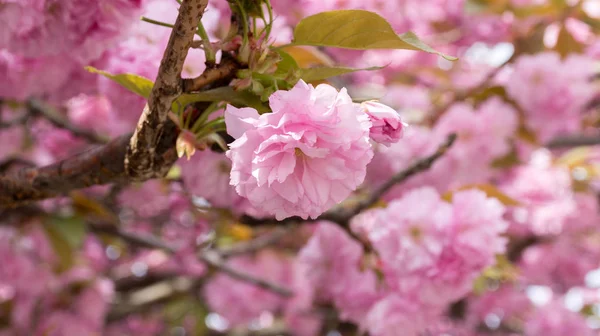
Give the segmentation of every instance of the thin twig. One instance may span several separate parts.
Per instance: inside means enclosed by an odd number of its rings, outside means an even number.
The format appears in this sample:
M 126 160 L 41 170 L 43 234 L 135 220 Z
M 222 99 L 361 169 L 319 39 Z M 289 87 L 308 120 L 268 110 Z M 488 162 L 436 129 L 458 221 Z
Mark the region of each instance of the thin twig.
M 177 253 L 177 247 L 169 245 L 158 238 L 154 236 L 150 235 L 145 235 L 128 232 L 121 229 L 115 226 L 111 225 L 99 225 L 91 224 L 90 227 L 93 232 L 99 233 L 103 233 L 111 235 L 120 238 L 125 241 L 133 245 L 142 247 L 147 248 L 155 249 L 159 249 L 169 253 Z
M 240 66 L 233 57 L 225 57 L 228 55 L 226 53 L 218 66 L 212 65 L 205 70 L 202 74 L 194 78 L 184 78 L 182 82 L 183 90 L 184 93 L 188 93 L 200 91 L 208 85 L 218 80 L 222 80 L 233 77 Z
M 7 128 L 20 125 L 24 125 L 31 116 L 32 115 L 28 112 L 24 113 L 23 113 L 18 116 L 13 118 L 13 119 L 6 121 L 1 121 L 0 119 L 0 129 L 5 128 Z
M 434 124 L 450 107 L 456 103 L 464 101 L 472 96 L 488 87 L 493 80 L 500 71 L 507 65 L 511 63 L 516 59 L 516 55 L 514 53 L 510 58 L 500 65 L 491 70 L 481 82 L 477 85 L 475 85 L 468 89 L 463 92 L 457 92 L 452 100 L 436 109 L 429 115 L 429 124 Z
M 600 145 L 600 136 L 573 135 L 568 136 L 563 136 L 557 137 L 553 139 L 546 144 L 546 147 L 551 148 L 565 148 L 572 147 L 585 146 Z
M 235 269 L 227 264 L 217 251 L 208 250 L 200 253 L 199 258 L 206 263 L 231 277 L 257 286 L 266 289 L 282 296 L 289 297 L 293 296 L 293 292 L 289 289 L 253 276 Z
M 273 292 L 280 295 L 288 297 L 293 295 L 293 292 L 289 289 L 235 269 L 227 264 L 218 251 L 210 250 L 205 250 L 198 253 L 198 258 L 202 261 L 233 278 L 243 281 Z M 92 230 L 96 232 L 100 232 L 117 236 L 127 242 L 142 247 L 160 249 L 169 253 L 176 253 L 179 249 L 162 241 L 158 238 L 150 235 L 142 235 L 126 232 L 114 226 L 92 225 Z
M 262 249 L 274 244 L 291 231 L 292 225 L 288 225 L 283 227 L 278 227 L 268 233 L 258 237 L 252 240 L 235 244 L 229 247 L 219 249 L 219 253 L 221 257 L 226 258 L 242 254 L 246 254 L 254 252 Z
M 441 157 L 451 148 L 457 137 L 455 133 L 448 135 L 446 139 L 433 154 L 417 161 L 404 170 L 394 175 L 382 185 L 376 189 L 365 199 L 348 211 L 341 210 L 332 212 L 327 212 L 318 218 L 334 221 L 345 226 L 351 218 L 368 208 L 372 206 L 385 194 L 393 187 L 403 182 L 409 178 L 417 174 L 427 170 Z
M 85 139 L 93 143 L 101 144 L 105 144 L 109 142 L 108 138 L 99 135 L 93 132 L 78 127 L 72 124 L 66 119 L 62 117 L 59 113 L 49 106 L 35 99 L 32 99 L 27 102 L 27 106 L 32 115 L 38 115 L 48 120 L 53 125 L 56 127 L 68 130 L 74 135 Z

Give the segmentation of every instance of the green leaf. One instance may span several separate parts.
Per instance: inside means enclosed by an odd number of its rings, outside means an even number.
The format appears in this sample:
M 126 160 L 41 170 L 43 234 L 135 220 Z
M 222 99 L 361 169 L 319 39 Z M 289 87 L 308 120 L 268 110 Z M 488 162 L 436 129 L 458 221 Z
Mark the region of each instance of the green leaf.
M 384 18 L 375 13 L 362 10 L 337 10 L 319 13 L 305 18 L 299 22 L 294 31 L 294 39 L 292 45 L 307 45 L 333 47 L 362 50 L 373 49 L 397 49 L 420 50 L 439 55 L 449 60 L 456 60 L 456 58 L 438 52 L 420 40 L 414 33 L 410 32 L 398 35 Z
M 282 50 L 277 50 L 278 54 L 280 55 L 281 59 L 282 60 L 277 63 L 277 69 L 275 73 L 277 75 L 286 75 L 293 71 L 297 70 L 299 67 L 295 59 L 288 53 Z
M 300 69 L 301 78 L 307 82 L 318 81 L 337 76 L 358 71 L 362 71 L 364 70 L 368 71 L 379 70 L 384 67 L 374 67 L 358 69 L 357 68 L 339 67 L 316 67 L 314 68 Z
M 234 105 L 252 107 L 262 113 L 269 111 L 269 108 L 262 103 L 259 97 L 247 91 L 236 91 L 231 87 L 219 87 L 219 88 L 191 94 L 183 94 L 177 99 L 173 105 L 174 112 L 176 111 L 179 105 L 184 106 L 196 102 L 210 102 L 221 101 L 228 102 Z
M 80 218 L 74 217 L 51 217 L 44 226 L 45 231 L 54 251 L 59 259 L 59 271 L 65 271 L 69 269 L 74 265 L 76 250 L 81 247 L 86 234 L 86 229 L 84 221 Z
M 121 85 L 128 90 L 141 96 L 147 99 L 149 96 L 153 86 L 153 82 L 149 79 L 138 75 L 128 73 L 115 75 L 105 71 L 97 69 L 91 66 L 84 67 L 88 72 L 100 74 L 116 82 Z

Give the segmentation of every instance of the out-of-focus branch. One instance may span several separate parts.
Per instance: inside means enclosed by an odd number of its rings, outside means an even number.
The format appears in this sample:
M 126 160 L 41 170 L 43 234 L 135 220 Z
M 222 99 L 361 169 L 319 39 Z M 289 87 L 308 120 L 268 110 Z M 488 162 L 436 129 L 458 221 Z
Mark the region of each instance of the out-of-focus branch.
M 228 275 L 233 278 L 255 285 L 264 289 L 266 289 L 282 296 L 289 297 L 293 295 L 293 292 L 289 289 L 242 272 L 228 265 L 217 251 L 207 250 L 199 253 L 199 258 L 206 263 L 219 271 Z
M 27 112 L 20 115 L 8 121 L 0 121 L 0 129 L 3 128 L 7 128 L 11 127 L 25 124 L 27 121 L 31 116 L 31 114 Z
M 201 286 L 203 279 L 198 279 L 194 280 L 184 277 L 174 277 L 150 285 L 125 295 L 117 295 L 111 310 L 107 315 L 106 319 L 108 322 L 118 320 L 134 313 L 142 312 L 150 308 L 154 305 L 162 303 L 178 297 L 188 297 L 195 294 L 196 290 Z
M 563 136 L 557 137 L 553 139 L 546 144 L 546 147 L 551 148 L 565 148 L 581 146 L 585 146 L 600 145 L 600 135 L 595 136 L 577 135 L 571 135 L 569 136 Z
M 107 143 L 110 140 L 93 132 L 78 127 L 72 124 L 51 107 L 37 100 L 33 99 L 27 102 L 27 107 L 30 113 L 34 116 L 39 115 L 47 120 L 56 127 L 68 130 L 74 135 L 86 139 L 92 143 L 103 144 Z
M 288 297 L 293 295 L 292 291 L 284 287 L 256 277 L 238 270 L 228 265 L 219 252 L 214 250 L 203 250 L 198 253 L 199 259 L 218 271 L 226 274 L 233 278 L 246 282 L 271 291 L 277 294 Z M 102 232 L 116 236 L 131 244 L 143 247 L 160 249 L 169 253 L 176 253 L 178 248 L 168 244 L 153 236 L 147 235 L 140 235 L 126 232 L 114 226 L 92 226 L 92 229 L 97 232 Z
M 345 225 L 350 219 L 364 210 L 372 206 L 385 194 L 393 187 L 405 181 L 412 176 L 430 169 L 432 165 L 448 151 L 455 142 L 457 135 L 453 133 L 447 136 L 446 140 L 442 143 L 434 153 L 417 161 L 404 170 L 399 172 L 393 176 L 382 185 L 376 189 L 363 200 L 351 209 L 331 212 L 327 212 L 318 218 L 333 221 Z
M 514 53 L 510 58 L 500 65 L 490 71 L 482 81 L 477 85 L 475 85 L 468 89 L 462 92 L 456 92 L 452 100 L 441 106 L 437 108 L 432 111 L 428 118 L 428 124 L 433 125 L 453 104 L 464 101 L 490 86 L 493 80 L 500 71 L 507 65 L 511 63 L 516 59 L 516 55 Z
M 90 227 L 93 232 L 100 233 L 108 234 L 120 238 L 125 241 L 133 245 L 146 248 L 160 249 L 170 253 L 176 253 L 177 247 L 169 245 L 158 238 L 154 236 L 150 235 L 143 235 L 129 232 L 122 230 L 117 227 L 113 225 L 97 225 L 91 224 Z
M 130 141 L 125 160 L 125 167 L 128 175 L 137 180 L 144 180 L 164 176 L 176 159 L 176 156 L 163 157 L 156 149 L 165 145 L 173 147 L 173 142 L 164 140 L 170 136 L 167 128 L 168 114 L 174 101 L 182 92 L 182 81 L 181 76 L 183 65 L 191 45 L 200 20 L 208 4 L 208 0 L 183 0 L 179 9 L 179 13 L 173 28 L 159 68 L 158 74 L 146 106 Z
M 0 160 L 0 173 L 4 172 L 10 168 L 18 165 L 28 167 L 34 167 L 35 165 L 34 163 L 26 159 L 18 157 L 19 156 L 10 156 Z
M 221 257 L 225 258 L 242 254 L 246 254 L 254 252 L 262 249 L 274 244 L 278 241 L 284 236 L 289 233 L 293 226 L 294 225 L 286 225 L 288 226 L 274 228 L 274 230 L 268 233 L 258 237 L 252 240 L 235 244 L 231 246 L 219 249 L 219 253 Z

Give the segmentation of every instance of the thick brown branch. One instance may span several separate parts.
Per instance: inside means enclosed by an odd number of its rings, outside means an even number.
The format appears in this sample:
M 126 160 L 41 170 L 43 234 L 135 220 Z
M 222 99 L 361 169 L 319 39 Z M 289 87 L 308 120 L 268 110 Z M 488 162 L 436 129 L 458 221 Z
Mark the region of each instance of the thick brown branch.
M 116 139 L 105 145 L 94 148 L 54 164 L 39 168 L 25 168 L 13 175 L 0 176 L 0 207 L 15 206 L 25 202 L 39 200 L 56 196 L 66 193 L 72 190 L 114 182 L 121 182 L 126 180 L 123 162 L 128 142 L 130 137 L 126 135 Z
M 35 164 L 27 159 L 21 158 L 17 156 L 10 156 L 0 160 L 0 173 L 2 173 L 6 171 L 14 166 L 18 166 L 35 167 Z
M 145 180 L 165 175 L 175 160 L 166 160 L 157 153 L 156 149 L 161 146 L 164 136 L 168 135 L 165 129 L 168 118 L 168 114 L 172 104 L 182 91 L 182 83 L 181 76 L 183 65 L 190 47 L 200 19 L 208 4 L 208 0 L 184 0 L 179 9 L 179 13 L 170 36 L 148 103 L 142 114 L 137 127 L 131 139 L 125 160 L 126 171 L 134 180 Z

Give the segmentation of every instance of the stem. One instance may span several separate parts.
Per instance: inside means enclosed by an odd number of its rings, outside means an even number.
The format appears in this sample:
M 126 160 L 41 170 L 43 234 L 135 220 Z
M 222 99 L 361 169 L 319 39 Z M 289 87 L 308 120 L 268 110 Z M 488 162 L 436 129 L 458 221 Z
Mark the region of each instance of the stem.
M 200 131 L 202 127 L 210 115 L 218 109 L 218 103 L 214 102 L 206 109 L 194 123 L 190 131 L 193 133 Z
M 205 53 L 206 61 L 212 63 L 213 65 L 216 61 L 216 56 L 214 51 L 211 46 L 210 40 L 206 31 L 201 21 L 200 21 L 198 25 L 198 28 L 197 33 L 201 38 L 203 44 L 203 48 Z
M 170 28 L 174 28 L 174 25 L 160 21 L 159 21 L 142 16 L 141 20 L 149 23 L 161 26 Z
M 271 0 L 266 0 L 265 2 L 266 4 L 269 16 L 269 23 L 266 25 L 265 30 L 266 28 L 266 33 L 265 37 L 267 40 L 270 35 L 271 31 L 273 22 L 273 14 L 272 7 L 270 1 Z
M 241 4 L 239 0 L 235 0 L 236 3 L 239 8 L 242 20 L 243 28 L 243 39 L 244 43 L 248 43 L 248 26 L 247 15 L 242 4 Z
M 196 135 L 199 139 L 211 133 L 212 133 L 225 130 L 225 122 L 224 118 L 220 117 L 219 117 L 203 125 L 197 133 L 195 132 Z

